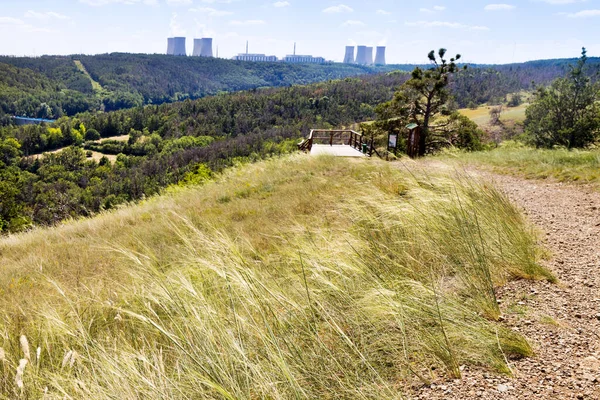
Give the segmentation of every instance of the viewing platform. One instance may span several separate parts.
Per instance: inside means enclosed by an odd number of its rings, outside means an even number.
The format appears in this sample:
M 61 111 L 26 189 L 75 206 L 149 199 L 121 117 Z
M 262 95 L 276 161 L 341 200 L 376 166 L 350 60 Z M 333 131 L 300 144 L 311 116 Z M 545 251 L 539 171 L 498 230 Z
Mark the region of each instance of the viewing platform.
M 374 152 L 373 141 L 367 141 L 363 134 L 350 130 L 311 130 L 308 137 L 298 144 L 299 150 L 308 152 L 312 155 L 331 155 L 341 157 L 371 157 Z

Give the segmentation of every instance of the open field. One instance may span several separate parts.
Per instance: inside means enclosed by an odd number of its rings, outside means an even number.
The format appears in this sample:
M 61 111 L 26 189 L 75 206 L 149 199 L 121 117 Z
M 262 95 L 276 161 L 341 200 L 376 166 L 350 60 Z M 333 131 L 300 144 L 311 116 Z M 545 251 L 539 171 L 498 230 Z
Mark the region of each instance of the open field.
M 476 109 L 463 109 L 459 110 L 460 114 L 467 116 L 481 127 L 485 127 L 489 125 L 490 121 L 490 117 L 489 113 L 493 106 L 481 106 Z M 517 107 L 508 107 L 504 106 L 500 119 L 503 122 L 523 122 L 525 119 L 525 112 L 529 104 L 525 103 Z
M 531 179 L 544 179 L 548 178 L 562 182 L 571 182 L 591 184 L 600 188 L 600 150 L 536 149 L 522 146 L 512 142 L 506 142 L 502 147 L 491 151 L 470 153 L 459 153 L 449 157 L 462 163 L 469 163 L 490 168 L 495 172 L 516 175 Z M 443 155 L 442 159 L 448 159 L 449 155 Z
M 84 73 L 86 76 L 90 81 L 92 85 L 93 90 L 97 93 L 100 93 L 104 91 L 104 89 L 99 82 L 95 81 L 91 76 L 85 67 L 80 60 L 73 60 L 74 64 L 76 65 L 77 69 Z
M 520 214 L 507 199 L 488 184 L 441 170 L 424 171 L 419 164 L 395 165 L 373 160 L 352 160 L 296 155 L 235 168 L 205 186 L 173 189 L 168 194 L 88 220 L 68 222 L 58 227 L 13 236 L 0 240 L 0 345 L 2 352 L 0 392 L 3 397 L 52 398 L 212 398 L 239 399 L 336 398 L 361 399 L 401 398 L 408 388 L 442 378 L 459 378 L 464 365 L 510 374 L 509 360 L 533 355 L 531 347 L 521 335 L 496 322 L 501 317 L 495 289 L 515 279 L 554 279 L 540 264 L 536 238 Z

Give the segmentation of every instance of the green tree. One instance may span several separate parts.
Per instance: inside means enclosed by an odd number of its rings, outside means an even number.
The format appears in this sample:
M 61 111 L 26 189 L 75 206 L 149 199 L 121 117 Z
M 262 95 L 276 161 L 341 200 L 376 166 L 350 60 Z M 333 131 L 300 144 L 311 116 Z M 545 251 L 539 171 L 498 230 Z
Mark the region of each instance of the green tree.
M 98 131 L 97 130 L 92 128 L 92 129 L 87 130 L 85 134 L 85 140 L 88 141 L 95 141 L 100 139 L 101 137 Z
M 587 60 L 586 49 L 583 47 L 581 57 L 575 66 L 572 66 L 567 76 L 556 80 L 547 88 L 543 87 L 538 88 L 533 101 L 526 112 L 525 130 L 536 146 L 541 147 L 564 146 L 568 148 L 574 148 L 583 147 L 599 139 L 600 121 L 600 108 L 598 104 L 600 92 L 598 84 L 594 83 L 585 72 L 585 68 Z
M 462 56 L 457 55 L 449 61 L 445 59 L 446 49 L 441 48 L 437 54 L 433 50 L 428 54 L 428 58 L 433 66 L 429 69 L 424 70 L 418 67 L 413 70 L 411 77 L 396 93 L 392 101 L 385 104 L 378 109 L 380 122 L 394 120 L 394 130 L 409 123 L 415 123 L 420 126 L 421 132 L 417 155 L 422 156 L 452 142 L 451 138 L 454 134 L 454 130 L 461 124 L 458 118 L 448 118 L 457 112 L 453 108 L 452 98 L 448 87 L 450 76 L 459 70 L 456 63 Z M 390 128 L 389 123 L 382 123 Z

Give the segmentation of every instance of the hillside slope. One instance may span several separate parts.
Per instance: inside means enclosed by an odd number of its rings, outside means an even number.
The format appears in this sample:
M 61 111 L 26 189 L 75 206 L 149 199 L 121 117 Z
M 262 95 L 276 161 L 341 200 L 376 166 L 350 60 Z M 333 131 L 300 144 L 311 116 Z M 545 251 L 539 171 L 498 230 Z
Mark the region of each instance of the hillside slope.
M 401 169 L 377 160 L 354 161 L 296 155 L 236 168 L 205 186 L 174 190 L 170 194 L 91 219 L 10 237 L 0 240 L 0 346 L 3 359 L 0 392 L 5 397 L 91 398 L 211 398 L 242 399 L 332 398 L 365 399 L 401 398 L 405 387 L 445 377 L 460 377 L 463 364 L 508 373 L 507 358 L 532 355 L 526 340 L 494 321 L 500 316 L 494 288 L 514 278 L 553 278 L 537 264 L 535 238 L 516 209 L 494 189 L 464 177 L 457 179 L 429 167 L 428 175 L 416 164 Z

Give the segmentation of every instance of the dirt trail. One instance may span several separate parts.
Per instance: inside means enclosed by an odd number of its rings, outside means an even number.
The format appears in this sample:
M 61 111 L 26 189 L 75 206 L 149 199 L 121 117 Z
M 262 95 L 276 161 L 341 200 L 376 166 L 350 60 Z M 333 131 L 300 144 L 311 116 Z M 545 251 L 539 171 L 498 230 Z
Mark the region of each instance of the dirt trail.
M 544 245 L 554 254 L 545 264 L 560 280 L 559 284 L 520 281 L 510 283 L 498 293 L 506 319 L 503 323 L 526 336 L 536 351 L 536 357 L 510 362 L 516 377 L 506 378 L 466 368 L 463 380 L 437 384 L 432 388 L 424 388 L 413 397 L 421 399 L 600 399 L 600 194 L 590 188 L 543 181 L 531 181 L 513 177 L 478 173 L 501 189 L 523 210 L 530 220 L 542 233 Z

